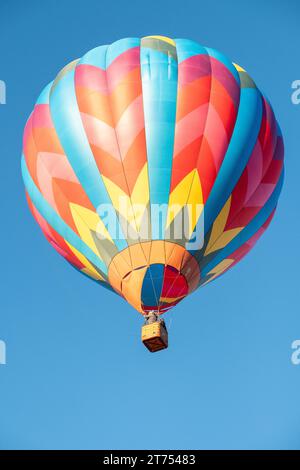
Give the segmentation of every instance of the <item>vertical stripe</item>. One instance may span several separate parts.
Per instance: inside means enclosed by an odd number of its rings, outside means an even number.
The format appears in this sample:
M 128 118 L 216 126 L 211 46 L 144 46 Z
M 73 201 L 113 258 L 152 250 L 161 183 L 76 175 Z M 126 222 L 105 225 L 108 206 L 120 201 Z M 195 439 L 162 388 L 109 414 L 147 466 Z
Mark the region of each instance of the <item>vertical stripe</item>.
M 152 239 L 164 239 L 164 228 L 166 224 L 167 208 L 171 178 L 175 127 L 177 91 L 177 58 L 175 46 L 160 39 L 145 38 L 141 39 L 141 68 L 146 139 L 150 194 Z M 161 206 L 162 210 L 161 216 L 158 217 L 153 205 Z

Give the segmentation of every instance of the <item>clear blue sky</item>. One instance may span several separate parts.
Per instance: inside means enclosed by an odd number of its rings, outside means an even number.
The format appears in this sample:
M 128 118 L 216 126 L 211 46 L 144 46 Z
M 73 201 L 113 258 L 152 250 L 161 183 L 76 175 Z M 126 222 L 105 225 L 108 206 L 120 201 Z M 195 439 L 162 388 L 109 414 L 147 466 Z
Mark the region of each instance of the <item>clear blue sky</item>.
M 291 82 L 300 78 L 299 57 L 300 45 L 299 26 L 300 6 L 298 1 L 217 1 L 199 0 L 105 1 L 94 0 L 70 1 L 0 0 L 0 78 L 7 83 L 7 104 L 0 107 L 1 163 L 1 211 L 0 338 L 7 343 L 7 366 L 0 366 L 0 448 L 68 448 L 72 449 L 133 448 L 207 449 L 230 448 L 300 448 L 300 366 L 293 366 L 290 361 L 292 341 L 300 338 L 299 279 L 299 241 L 300 107 L 291 104 Z M 250 254 L 239 265 L 215 282 L 197 292 L 176 307 L 166 319 L 173 318 L 170 330 L 170 348 L 166 351 L 152 355 L 140 343 L 141 317 L 116 296 L 77 273 L 48 245 L 30 214 L 25 201 L 20 165 L 23 126 L 40 91 L 66 63 L 96 46 L 129 36 L 144 36 L 149 34 L 161 34 L 177 38 L 186 37 L 218 49 L 246 68 L 272 103 L 282 129 L 286 148 L 286 178 L 277 213 L 269 229 Z

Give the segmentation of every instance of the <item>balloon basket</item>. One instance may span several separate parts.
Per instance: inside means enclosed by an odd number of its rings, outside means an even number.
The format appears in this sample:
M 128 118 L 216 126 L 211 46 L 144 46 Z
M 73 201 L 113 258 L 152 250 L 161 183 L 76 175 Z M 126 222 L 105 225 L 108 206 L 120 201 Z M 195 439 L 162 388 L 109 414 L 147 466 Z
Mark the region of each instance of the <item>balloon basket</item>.
M 142 326 L 141 338 L 143 343 L 147 349 L 151 352 L 155 352 L 168 348 L 168 333 L 165 325 L 163 321 L 159 320 L 150 324 L 146 324 Z

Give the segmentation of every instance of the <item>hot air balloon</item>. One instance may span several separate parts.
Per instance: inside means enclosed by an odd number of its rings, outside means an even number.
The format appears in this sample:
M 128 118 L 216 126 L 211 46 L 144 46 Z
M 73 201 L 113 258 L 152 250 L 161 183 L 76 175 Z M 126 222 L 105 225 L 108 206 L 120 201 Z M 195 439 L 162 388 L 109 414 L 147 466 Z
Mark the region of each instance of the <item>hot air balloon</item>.
M 258 89 L 248 73 L 216 50 L 202 46 L 194 41 L 157 36 L 127 38 L 89 51 L 83 57 L 68 64 L 42 92 L 26 125 L 24 136 L 22 170 L 29 208 L 50 244 L 79 271 L 122 297 L 145 317 L 141 338 L 150 351 L 166 348 L 168 343 L 167 331 L 161 316 L 199 287 L 211 282 L 239 262 L 251 249 L 270 223 L 275 211 L 283 180 L 283 139 L 270 104 Z

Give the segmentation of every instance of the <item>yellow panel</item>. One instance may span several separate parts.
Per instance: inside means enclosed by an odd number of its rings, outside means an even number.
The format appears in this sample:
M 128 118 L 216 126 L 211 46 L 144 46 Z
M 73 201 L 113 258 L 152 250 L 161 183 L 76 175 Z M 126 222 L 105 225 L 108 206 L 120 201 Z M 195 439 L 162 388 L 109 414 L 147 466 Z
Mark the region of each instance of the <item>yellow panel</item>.
M 194 176 L 190 190 L 189 197 L 187 202 L 188 206 L 189 220 L 189 238 L 191 236 L 200 216 L 202 213 L 204 207 L 203 202 L 203 198 L 201 185 L 199 175 L 197 169 L 194 172 Z
M 112 240 L 109 234 L 102 221 L 97 213 L 90 210 L 74 203 L 70 203 L 70 208 L 73 218 L 75 224 L 81 238 L 93 251 L 101 259 L 92 235 L 91 230 L 102 236 L 112 242 Z
M 231 266 L 231 264 L 235 261 L 232 259 L 224 259 L 215 267 L 207 274 L 213 274 L 213 276 L 207 281 L 201 286 L 203 286 L 207 284 L 221 274 L 229 267 Z
M 195 168 L 187 175 L 183 179 L 175 188 L 170 195 L 169 199 L 169 203 L 166 227 L 168 227 L 174 219 L 186 204 L 196 205 L 197 204 L 203 208 L 203 202 L 202 191 L 198 172 Z M 190 226 L 197 219 L 197 214 L 199 219 L 200 213 L 199 216 L 195 211 L 191 210 L 191 214 L 188 214 L 193 218 L 190 221 Z M 194 223 L 192 230 L 196 224 Z
M 221 234 L 214 243 L 209 250 L 208 247 L 205 252 L 205 256 L 212 252 L 213 252 L 220 249 L 224 247 L 233 240 L 233 238 L 239 234 L 244 227 L 240 227 L 238 228 L 229 230 Z
M 238 72 L 246 72 L 246 70 L 242 68 L 242 67 L 235 63 L 233 63 L 234 67 L 236 68 Z
M 70 249 L 78 259 L 85 267 L 85 269 L 81 270 L 84 272 L 95 279 L 101 280 L 105 280 L 104 279 L 93 266 L 86 258 L 85 256 L 69 243 L 65 240 L 66 245 L 67 244 Z
M 140 230 L 140 225 L 142 221 L 144 213 L 148 205 L 149 201 L 149 189 L 148 168 L 148 164 L 146 163 L 140 173 L 139 177 L 138 177 L 131 195 L 131 202 L 133 206 L 134 213 L 137 229 Z
M 160 298 L 160 302 L 163 303 L 172 303 L 176 301 L 185 297 L 187 295 L 183 295 L 181 296 L 172 298 L 168 297 L 169 298 L 162 297 Z
M 107 178 L 102 175 L 103 180 L 110 197 L 115 210 L 119 212 L 124 218 L 127 222 L 130 227 L 135 231 L 137 231 L 137 226 L 135 220 L 135 216 L 129 196 L 117 185 Z
M 90 277 L 96 280 L 103 280 L 98 274 L 98 273 L 96 274 L 88 269 L 89 268 L 83 268 L 81 271 L 86 274 Z
M 153 35 L 155 36 L 147 36 L 144 38 L 143 39 L 149 38 L 158 39 L 162 41 L 166 42 L 174 46 L 175 46 L 175 41 L 172 39 L 168 37 L 157 35 Z
M 215 220 L 210 237 L 209 242 L 206 249 L 205 255 L 209 253 L 210 252 L 212 247 L 216 240 L 217 240 L 224 230 L 228 217 L 230 209 L 231 201 L 231 196 L 230 196 L 219 214 Z

